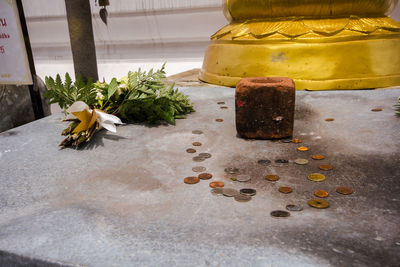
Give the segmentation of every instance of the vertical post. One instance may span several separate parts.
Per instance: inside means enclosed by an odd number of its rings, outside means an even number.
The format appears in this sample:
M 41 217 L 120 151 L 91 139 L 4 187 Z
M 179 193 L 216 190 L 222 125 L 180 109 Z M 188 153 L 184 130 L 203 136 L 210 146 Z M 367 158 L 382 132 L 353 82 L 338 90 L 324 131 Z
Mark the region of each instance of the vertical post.
M 85 81 L 90 78 L 94 81 L 98 80 L 97 64 L 94 38 L 93 33 L 91 13 L 90 3 L 89 0 L 65 0 L 70 39 L 75 73 L 76 78 L 80 73 Z
M 17 7 L 19 15 L 22 33 L 24 38 L 24 41 L 28 59 L 30 70 L 32 77 L 33 85 L 28 85 L 32 104 L 35 119 L 39 119 L 44 117 L 44 112 L 40 93 L 39 88 L 35 86 L 36 80 L 36 72 L 33 57 L 31 46 L 24 13 L 23 6 L 21 0 L 16 0 Z

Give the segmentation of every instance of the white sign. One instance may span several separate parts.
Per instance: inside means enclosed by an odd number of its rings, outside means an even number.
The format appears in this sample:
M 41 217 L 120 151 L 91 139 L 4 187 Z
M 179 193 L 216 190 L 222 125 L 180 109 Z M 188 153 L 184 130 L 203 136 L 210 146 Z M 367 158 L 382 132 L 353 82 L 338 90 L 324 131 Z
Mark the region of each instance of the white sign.
M 30 71 L 25 45 L 20 23 L 18 12 L 15 0 L 0 0 L 0 84 L 32 84 L 32 77 Z

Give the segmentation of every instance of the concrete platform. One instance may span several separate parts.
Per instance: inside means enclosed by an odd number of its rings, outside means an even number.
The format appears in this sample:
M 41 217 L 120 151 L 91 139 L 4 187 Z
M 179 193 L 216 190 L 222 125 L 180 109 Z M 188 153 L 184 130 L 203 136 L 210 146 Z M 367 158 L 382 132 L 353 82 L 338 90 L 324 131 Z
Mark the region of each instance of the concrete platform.
M 118 134 L 100 132 L 92 144 L 80 150 L 69 149 L 59 150 L 57 145 L 61 139 L 60 132 L 67 125 L 60 122 L 61 115 L 55 115 L 0 134 L 0 251 L 0 265 L 36 264 L 40 266 L 81 265 L 92 266 L 398 266 L 400 259 L 400 118 L 394 116 L 394 106 L 400 94 L 400 90 L 307 92 L 297 92 L 295 136 L 311 149 L 306 152 L 297 151 L 298 144 L 267 141 L 247 141 L 237 137 L 234 122 L 234 88 L 200 88 L 194 87 L 182 89 L 193 99 L 197 111 L 184 120 L 179 120 L 176 126 L 161 126 L 127 125 L 118 127 Z M 231 198 L 211 195 L 208 180 L 195 185 L 183 184 L 183 178 L 194 174 L 191 169 L 197 165 L 202 165 L 227 187 L 239 188 L 250 187 L 257 190 L 257 195 L 249 203 L 239 203 Z M 330 208 L 323 210 L 312 209 L 307 203 L 318 188 L 330 191 Z M 251 175 L 252 181 L 245 183 L 234 182 L 225 175 L 224 168 L 234 166 Z M 307 165 L 285 164 L 257 165 L 257 159 L 286 159 L 307 158 L 311 162 Z M 192 161 L 193 154 L 185 153 L 195 140 L 204 143 L 197 151 L 212 153 L 211 158 L 199 163 Z M 303 205 L 304 211 L 292 212 L 290 217 L 277 219 L 270 216 L 270 211 L 282 209 L 290 203 Z M 328 178 L 320 183 L 309 181 L 307 175 L 314 172 L 323 172 Z M 355 191 L 354 195 L 344 196 L 334 192 L 338 186 L 351 186 Z M 275 183 L 266 181 L 262 176 L 272 173 L 280 175 L 282 179 Z M 291 186 L 295 191 L 287 196 L 278 192 L 278 186 Z M 325 172 L 318 169 L 319 163 L 331 163 L 335 169 Z M 313 161 L 310 156 L 317 153 L 325 155 L 326 159 L 320 162 Z M 216 101 L 225 101 L 229 109 L 221 109 Z M 194 129 L 203 130 L 203 135 L 191 134 Z M 383 108 L 383 112 L 371 112 L 376 107 Z M 334 122 L 325 122 L 328 117 L 336 118 Z M 215 118 L 223 118 L 224 122 L 216 122 Z

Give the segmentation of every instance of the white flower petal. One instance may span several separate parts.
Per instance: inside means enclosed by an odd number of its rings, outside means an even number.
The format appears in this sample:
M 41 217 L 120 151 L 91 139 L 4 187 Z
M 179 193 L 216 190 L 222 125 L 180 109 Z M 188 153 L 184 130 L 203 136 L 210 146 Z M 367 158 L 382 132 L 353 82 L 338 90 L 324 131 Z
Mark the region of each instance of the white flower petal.
M 67 109 L 68 115 L 66 118 L 67 119 L 73 119 L 76 117 L 72 115 L 72 112 L 78 112 L 82 111 L 86 109 L 90 111 L 89 106 L 85 103 L 82 101 L 76 101 Z
M 105 128 L 106 129 L 111 132 L 116 133 L 116 127 L 113 122 L 107 121 L 103 121 L 105 122 L 99 123 L 101 127 Z

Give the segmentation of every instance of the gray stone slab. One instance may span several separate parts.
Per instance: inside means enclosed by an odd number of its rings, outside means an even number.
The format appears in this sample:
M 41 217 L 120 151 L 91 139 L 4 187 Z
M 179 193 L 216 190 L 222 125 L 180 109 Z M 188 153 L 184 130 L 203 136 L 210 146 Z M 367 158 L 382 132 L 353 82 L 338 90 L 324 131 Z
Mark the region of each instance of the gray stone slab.
M 176 126 L 159 126 L 129 125 L 119 126 L 117 135 L 105 132 L 98 133 L 92 144 L 80 150 L 70 149 L 59 150 L 60 132 L 67 125 L 60 121 L 61 115 L 55 115 L 0 134 L 0 249 L 17 255 L 73 265 L 104 266 L 203 266 L 396 266 L 400 259 L 400 118 L 394 116 L 394 107 L 400 90 L 305 92 L 297 92 L 295 135 L 311 150 L 307 152 L 296 151 L 298 144 L 267 141 L 250 141 L 237 138 L 234 121 L 234 88 L 183 88 L 194 102 L 197 112 L 178 122 Z M 226 197 L 212 195 L 208 184 L 211 180 L 189 185 L 183 183 L 184 177 L 193 175 L 192 167 L 198 165 L 186 151 L 195 140 L 204 144 L 197 151 L 211 153 L 212 157 L 200 163 L 214 176 L 212 180 L 223 180 L 227 186 L 237 189 L 250 187 L 258 191 L 250 202 L 240 203 Z M 309 173 L 318 172 L 318 162 L 309 159 L 314 152 L 327 156 L 323 163 L 331 163 L 335 169 L 325 173 L 328 179 L 318 184 L 307 179 Z M 319 210 L 308 207 L 307 202 L 318 188 L 331 192 L 329 209 Z M 223 170 L 233 165 L 252 177 L 250 182 L 240 183 L 230 180 Z M 288 204 L 299 204 L 305 208 L 300 212 L 292 212 L 290 217 L 277 219 L 270 216 L 271 211 L 284 208 Z M 274 159 L 308 158 L 309 165 L 275 164 Z M 354 195 L 344 196 L 334 193 L 337 186 L 349 186 L 355 189 Z M 274 183 L 262 179 L 265 174 L 277 174 L 282 178 Z M 278 192 L 279 186 L 291 186 L 295 192 L 286 195 Z M 272 160 L 269 166 L 257 165 L 257 160 L 265 158 Z M 228 109 L 220 109 L 217 100 L 226 102 Z M 205 134 L 192 135 L 194 129 L 201 129 Z M 383 112 L 370 112 L 375 107 L 383 107 Z M 336 118 L 334 122 L 325 122 L 326 117 Z M 224 118 L 223 122 L 216 122 L 215 118 Z

